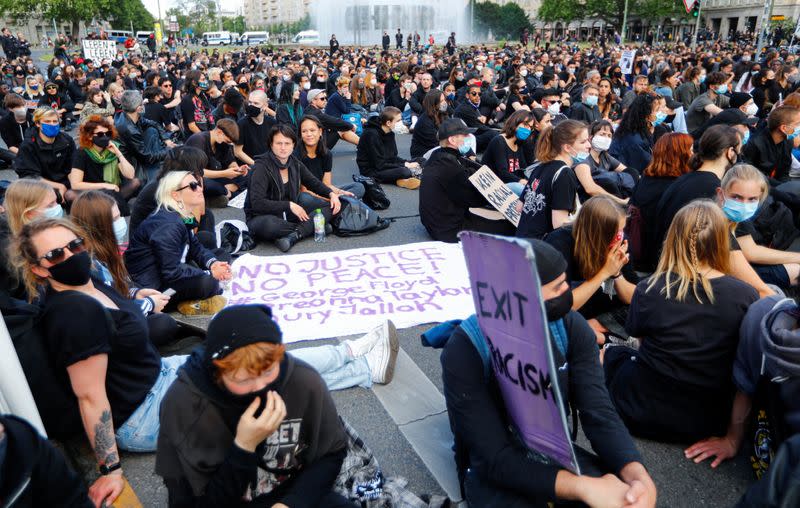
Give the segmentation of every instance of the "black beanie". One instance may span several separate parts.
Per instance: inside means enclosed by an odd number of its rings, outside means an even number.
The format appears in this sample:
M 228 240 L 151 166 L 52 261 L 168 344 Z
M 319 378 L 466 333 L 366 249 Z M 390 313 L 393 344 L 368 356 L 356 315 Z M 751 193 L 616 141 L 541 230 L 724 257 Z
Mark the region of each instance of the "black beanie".
M 559 251 L 549 244 L 541 240 L 533 239 L 524 239 L 530 243 L 535 256 L 536 266 L 541 286 L 551 282 L 566 271 L 567 267 L 567 263 L 563 256 Z
M 223 358 L 237 349 L 247 345 L 259 342 L 282 344 L 282 333 L 277 324 L 273 321 L 271 308 L 265 305 L 257 304 L 249 305 L 237 305 L 225 308 L 218 313 L 211 321 L 208 326 L 205 344 L 206 360 L 210 361 Z

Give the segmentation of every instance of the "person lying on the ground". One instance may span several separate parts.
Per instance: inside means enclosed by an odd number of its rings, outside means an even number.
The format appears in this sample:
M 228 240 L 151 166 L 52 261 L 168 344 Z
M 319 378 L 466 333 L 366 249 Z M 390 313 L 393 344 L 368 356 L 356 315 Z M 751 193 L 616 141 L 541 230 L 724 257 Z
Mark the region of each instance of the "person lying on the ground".
M 215 507 L 226 506 L 313 507 L 336 508 L 353 505 L 332 490 L 346 453 L 346 436 L 332 399 L 319 374 L 307 364 L 285 353 L 280 329 L 273 320 L 271 310 L 264 305 L 243 305 L 225 308 L 209 324 L 205 346 L 190 357 L 163 401 L 155 472 L 163 478 L 168 494 L 170 507 Z
M 456 464 L 465 498 L 471 506 L 528 508 L 560 501 L 580 501 L 590 506 L 632 506 L 653 508 L 656 502 L 656 489 L 629 434 L 613 407 L 603 383 L 603 373 L 598 358 L 594 332 L 580 315 L 571 310 L 572 294 L 566 280 L 566 262 L 558 251 L 542 241 L 530 240 L 536 259 L 547 320 L 551 330 L 555 327 L 565 333 L 566 349 L 562 354 L 568 369 L 559 373 L 559 385 L 563 398 L 578 409 L 584 431 L 598 456 L 577 448 L 578 460 L 584 473 L 581 477 L 556 465 L 534 457 L 510 430 L 506 407 L 494 374 L 485 378 L 483 361 L 466 330 L 460 325 L 448 340 L 441 355 L 445 399 L 455 440 Z M 556 339 L 552 339 L 554 354 L 559 352 Z

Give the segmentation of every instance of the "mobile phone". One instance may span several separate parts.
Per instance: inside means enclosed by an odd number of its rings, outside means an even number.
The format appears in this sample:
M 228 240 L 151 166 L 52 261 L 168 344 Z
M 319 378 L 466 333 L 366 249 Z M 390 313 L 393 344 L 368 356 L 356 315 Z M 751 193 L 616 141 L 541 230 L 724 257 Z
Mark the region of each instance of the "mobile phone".
M 162 294 L 169 297 L 170 297 L 177 293 L 176 292 L 173 288 L 169 288 L 162 292 Z
M 612 240 L 609 246 L 609 249 L 612 249 L 623 241 L 624 237 L 624 231 L 621 230 L 620 229 Z

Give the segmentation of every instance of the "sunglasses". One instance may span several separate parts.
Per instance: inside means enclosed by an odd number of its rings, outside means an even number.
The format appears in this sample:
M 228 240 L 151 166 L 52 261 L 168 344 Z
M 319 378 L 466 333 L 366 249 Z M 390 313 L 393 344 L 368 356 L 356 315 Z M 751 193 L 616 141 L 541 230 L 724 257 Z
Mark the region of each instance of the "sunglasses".
M 166 87 L 171 88 L 174 86 L 171 84 L 162 84 L 162 87 Z
M 481 94 L 478 92 L 469 92 L 469 95 L 474 96 L 478 96 Z
M 77 237 L 61 248 L 55 248 L 39 258 L 39 260 L 44 259 L 53 264 L 57 264 L 65 260 L 65 250 L 69 250 L 73 254 L 77 254 L 85 250 L 84 238 Z
M 327 101 L 327 97 L 323 96 L 324 97 L 317 97 L 318 100 Z
M 176 192 L 179 192 L 188 188 L 192 191 L 194 192 L 198 190 L 198 189 L 202 189 L 202 184 L 201 184 L 196 181 L 193 181 L 188 184 L 184 186 L 180 187 L 176 189 Z
M 54 90 L 58 88 L 57 86 L 47 86 L 46 89 L 49 90 Z

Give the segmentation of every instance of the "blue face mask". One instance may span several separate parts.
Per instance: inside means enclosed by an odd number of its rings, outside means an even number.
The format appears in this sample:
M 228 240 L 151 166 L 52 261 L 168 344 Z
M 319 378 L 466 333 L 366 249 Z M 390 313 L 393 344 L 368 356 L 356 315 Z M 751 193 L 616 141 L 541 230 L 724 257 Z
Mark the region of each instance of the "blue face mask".
M 598 103 L 598 96 L 587 96 L 583 101 L 585 105 L 586 105 L 590 107 L 596 106 Z
M 63 209 L 60 205 L 56 204 L 51 207 L 47 208 L 42 211 L 42 216 L 46 218 L 55 219 L 63 217 L 64 213 Z
M 516 130 L 516 136 L 519 140 L 523 141 L 527 139 L 530 135 L 532 130 L 528 128 L 523 126 L 518 126 Z
M 589 152 L 579 152 L 572 156 L 571 156 L 573 160 L 574 163 L 579 163 L 583 161 L 589 157 Z
M 60 125 L 58 124 L 53 125 L 42 123 L 41 126 L 41 130 L 44 135 L 48 137 L 55 137 L 59 134 L 60 130 Z
M 727 93 L 728 89 L 728 85 L 726 84 L 722 84 L 724 85 L 719 85 L 715 90 L 717 94 L 723 94 Z
M 120 217 L 113 221 L 113 228 L 116 240 L 118 244 L 124 243 L 128 228 L 127 224 L 124 217 Z
M 748 130 L 749 131 L 745 131 L 743 138 L 742 145 L 746 145 L 750 139 L 750 131 Z
M 466 142 L 459 146 L 458 150 L 461 155 L 465 155 L 469 152 L 471 148 L 469 144 Z
M 700 76 L 700 81 L 699 79 L 700 84 L 702 84 L 706 81 L 707 75 L 704 74 Z
M 787 139 L 791 141 L 792 140 L 793 140 L 799 136 L 800 136 L 800 125 L 796 127 L 792 133 L 787 136 Z
M 664 121 L 667 117 L 667 114 L 661 111 L 656 112 L 656 117 L 653 122 L 653 126 L 657 126 L 664 122 Z
M 758 202 L 754 202 L 746 203 L 726 198 L 722 207 L 723 211 L 730 221 L 739 223 L 748 220 L 754 216 L 758 208 L 759 204 Z
M 455 93 L 450 93 L 446 95 L 447 100 L 452 101 L 455 99 L 456 95 Z

